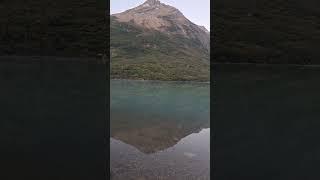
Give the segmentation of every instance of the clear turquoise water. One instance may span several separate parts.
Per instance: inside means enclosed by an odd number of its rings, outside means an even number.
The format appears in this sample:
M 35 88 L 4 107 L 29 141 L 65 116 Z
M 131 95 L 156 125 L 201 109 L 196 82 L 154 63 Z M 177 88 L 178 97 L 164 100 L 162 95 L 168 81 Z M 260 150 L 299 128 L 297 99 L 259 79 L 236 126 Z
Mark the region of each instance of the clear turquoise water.
M 112 179 L 155 179 L 159 178 L 166 179 L 209 179 L 210 161 L 210 112 L 210 85 L 206 83 L 143 81 L 117 80 L 111 80 L 111 125 L 110 152 L 111 160 L 110 165 L 111 169 Z

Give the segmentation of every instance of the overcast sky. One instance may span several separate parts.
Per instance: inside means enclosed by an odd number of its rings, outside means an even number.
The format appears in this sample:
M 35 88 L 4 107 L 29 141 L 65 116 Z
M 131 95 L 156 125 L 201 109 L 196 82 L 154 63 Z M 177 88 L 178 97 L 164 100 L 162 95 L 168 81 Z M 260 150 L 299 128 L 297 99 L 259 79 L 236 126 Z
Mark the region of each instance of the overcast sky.
M 205 26 L 207 30 L 210 30 L 210 0 L 160 0 L 161 2 L 165 4 L 170 5 L 180 10 L 189 20 L 198 25 L 200 25 Z M 137 6 L 146 1 L 144 0 L 111 0 L 110 2 L 111 6 L 110 13 L 112 14 L 122 12 L 126 10 Z

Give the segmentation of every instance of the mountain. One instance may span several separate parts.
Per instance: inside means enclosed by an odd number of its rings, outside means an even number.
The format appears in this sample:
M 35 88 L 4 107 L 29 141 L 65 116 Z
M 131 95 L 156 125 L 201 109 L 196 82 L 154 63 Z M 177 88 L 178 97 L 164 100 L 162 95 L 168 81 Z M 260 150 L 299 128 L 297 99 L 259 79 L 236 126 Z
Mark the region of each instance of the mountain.
M 186 38 L 195 39 L 199 40 L 204 48 L 210 49 L 209 33 L 203 26 L 199 26 L 193 23 L 186 18 L 179 10 L 175 8 L 161 3 L 157 0 L 147 0 L 146 2 L 139 6 L 133 9 L 131 9 L 123 13 L 113 15 L 119 20 L 117 21 L 124 22 L 128 22 L 132 21 L 133 22 L 141 27 L 156 30 L 168 34 L 177 35 L 181 35 Z
M 214 8 L 213 12 L 214 16 L 214 48 L 212 53 L 215 62 L 248 63 L 266 63 L 289 64 L 320 64 L 320 51 L 318 50 L 320 45 L 320 30 L 319 25 L 320 11 L 318 7 L 320 6 L 320 1 L 312 0 L 301 1 L 297 0 L 261 0 L 257 1 L 251 0 L 242 0 L 241 2 L 237 0 L 221 0 L 214 2 Z
M 197 25 L 188 20 L 179 10 L 171 6 L 164 4 L 157 0 L 147 0 L 145 3 L 121 13 L 111 15 L 110 39 L 111 57 L 111 78 L 142 79 L 165 80 L 186 80 L 209 81 L 210 47 L 210 33 L 203 27 Z

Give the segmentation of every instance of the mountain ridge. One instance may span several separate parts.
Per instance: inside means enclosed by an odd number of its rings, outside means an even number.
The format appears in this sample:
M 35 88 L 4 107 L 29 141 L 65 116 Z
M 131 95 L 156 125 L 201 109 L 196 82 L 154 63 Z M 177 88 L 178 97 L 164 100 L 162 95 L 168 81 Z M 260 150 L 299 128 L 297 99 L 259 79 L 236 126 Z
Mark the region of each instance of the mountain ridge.
M 121 13 L 111 15 L 111 62 L 111 77 L 115 78 L 159 80 L 196 80 L 209 81 L 210 47 L 210 33 L 205 31 L 204 29 L 188 20 L 179 10 L 171 6 L 164 4 L 157 0 L 148 0 L 136 7 L 127 10 Z
M 156 30 L 164 33 L 171 34 L 175 34 L 182 35 L 188 38 L 200 39 L 202 45 L 209 51 L 210 50 L 209 31 L 205 29 L 205 27 L 197 25 L 185 17 L 182 12 L 181 12 L 176 8 L 166 4 L 162 3 L 158 0 L 147 0 L 142 4 L 136 7 L 130 9 L 121 13 L 113 14 L 112 16 L 116 17 L 118 21 L 123 22 L 133 22 L 137 25 L 144 28 Z

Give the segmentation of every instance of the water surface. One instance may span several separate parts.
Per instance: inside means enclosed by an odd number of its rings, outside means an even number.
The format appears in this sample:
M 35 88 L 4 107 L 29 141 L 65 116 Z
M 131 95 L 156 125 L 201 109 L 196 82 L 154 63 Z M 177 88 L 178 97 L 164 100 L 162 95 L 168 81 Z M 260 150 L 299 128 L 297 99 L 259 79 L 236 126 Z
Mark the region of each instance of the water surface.
M 19 62 L 11 61 L 6 58 L 0 57 L 0 80 L 1 84 L 0 93 L 0 160 L 2 169 L 0 179 L 7 180 L 25 179 L 42 180 L 72 179 L 83 180 L 103 178 L 105 170 L 104 166 L 105 162 L 104 140 L 105 128 L 105 91 L 106 83 L 105 79 L 106 69 L 104 65 L 64 61 L 58 61 L 40 57 L 35 61 L 31 57 L 20 58 Z
M 205 83 L 146 81 L 113 80 L 111 83 L 111 121 L 110 154 L 111 158 L 110 165 L 112 179 L 177 179 L 210 179 L 210 121 L 209 113 L 210 109 L 209 104 L 210 100 L 209 95 L 209 84 Z
M 214 80 L 212 99 L 214 112 L 213 115 L 215 131 L 215 149 L 214 158 L 215 168 L 214 178 L 223 180 L 236 179 L 284 180 L 285 179 L 320 179 L 319 169 L 320 165 L 320 145 L 319 141 L 320 133 L 320 123 L 319 119 L 320 115 L 320 86 L 319 82 L 320 78 L 320 68 L 315 66 L 258 65 L 250 64 L 252 65 L 215 65 L 213 70 Z

